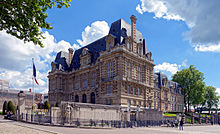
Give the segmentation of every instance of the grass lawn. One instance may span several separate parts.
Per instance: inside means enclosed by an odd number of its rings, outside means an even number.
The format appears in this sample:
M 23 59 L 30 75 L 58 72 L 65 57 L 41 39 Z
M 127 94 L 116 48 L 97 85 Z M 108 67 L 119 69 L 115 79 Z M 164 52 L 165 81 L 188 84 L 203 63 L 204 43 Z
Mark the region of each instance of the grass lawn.
M 164 113 L 164 116 L 172 117 L 176 117 L 176 114 L 172 113 Z

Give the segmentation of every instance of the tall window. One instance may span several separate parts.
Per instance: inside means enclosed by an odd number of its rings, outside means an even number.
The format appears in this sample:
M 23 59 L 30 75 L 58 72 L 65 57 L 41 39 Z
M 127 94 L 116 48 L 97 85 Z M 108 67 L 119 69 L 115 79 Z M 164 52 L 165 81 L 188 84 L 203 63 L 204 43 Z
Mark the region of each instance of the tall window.
M 127 89 L 127 93 L 130 94 L 130 86 L 128 84 Z
M 133 95 L 135 95 L 135 87 L 133 87 Z
M 80 81 L 79 77 L 76 77 L 75 82 L 75 89 L 79 89 L 80 87 Z
M 64 91 L 65 87 L 65 79 L 62 79 L 62 88 Z
M 83 88 L 87 88 L 87 81 L 86 78 L 83 82 Z
M 140 88 L 138 88 L 138 96 L 140 96 Z
M 127 63 L 127 77 L 130 78 L 131 78 L 131 65 L 128 61 Z
M 110 89 L 109 93 L 112 94 L 112 85 L 110 83 L 109 88 L 110 86 L 109 90 Z
M 110 85 L 106 85 L 106 94 L 112 94 L 112 90 L 113 88 L 111 83 Z
M 114 75 L 114 63 L 113 62 L 109 62 L 107 65 L 107 78 L 112 78 Z
M 148 84 L 151 85 L 151 69 L 149 67 L 148 71 L 149 75 L 148 81 Z
M 95 86 L 96 84 L 96 73 L 93 73 L 92 76 L 92 86 Z

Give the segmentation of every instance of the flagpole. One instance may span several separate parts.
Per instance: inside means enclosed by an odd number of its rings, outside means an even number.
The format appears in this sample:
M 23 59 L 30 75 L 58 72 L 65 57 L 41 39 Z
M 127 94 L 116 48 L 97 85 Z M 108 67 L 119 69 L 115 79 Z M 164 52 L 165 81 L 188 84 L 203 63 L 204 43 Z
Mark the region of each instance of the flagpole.
M 34 91 L 34 75 L 32 75 L 32 79 L 33 89 L 33 94 L 32 107 L 32 111 L 33 123 L 34 121 L 34 94 L 35 96 Z M 32 58 L 32 63 L 34 66 L 34 58 Z

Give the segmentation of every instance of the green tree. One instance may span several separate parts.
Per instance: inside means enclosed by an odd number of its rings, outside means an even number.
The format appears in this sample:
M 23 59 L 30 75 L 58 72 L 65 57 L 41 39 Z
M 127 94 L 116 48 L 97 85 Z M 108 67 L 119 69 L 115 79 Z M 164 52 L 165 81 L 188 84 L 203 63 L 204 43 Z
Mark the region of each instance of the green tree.
M 49 30 L 54 28 L 50 25 L 51 24 L 45 21 L 48 16 L 49 15 L 45 12 L 49 9 L 56 6 L 58 8 L 62 8 L 64 5 L 67 9 L 70 5 L 69 2 L 72 0 L 1 0 L 0 3 L 0 31 L 4 30 L 8 33 L 22 40 L 27 41 L 31 41 L 35 44 L 40 46 L 43 47 L 43 45 L 41 41 L 41 38 L 43 38 L 42 33 L 39 28 L 44 28 Z
M 50 109 L 50 105 L 48 101 L 45 101 L 44 105 L 44 109 L 48 109 L 49 110 Z
M 208 110 L 209 108 L 209 114 L 210 112 L 212 107 L 218 105 L 219 100 L 219 96 L 217 95 L 216 88 L 211 86 L 207 86 L 209 87 L 206 87 L 205 100 L 205 105 L 206 103 Z
M 9 101 L 8 104 L 8 111 L 10 111 L 14 114 L 16 114 L 16 109 L 12 101 Z
M 194 86 L 191 94 L 192 98 L 191 104 L 193 105 L 194 109 L 200 105 L 200 107 L 205 100 L 205 91 L 206 91 L 205 87 L 205 83 L 202 81 L 200 80 L 196 82 Z
M 192 65 L 190 65 L 190 67 L 186 69 L 183 69 L 172 76 L 172 80 L 181 84 L 182 90 L 183 90 L 184 98 L 184 103 L 186 111 L 190 112 L 189 111 L 191 105 L 197 106 L 195 105 L 201 104 L 204 98 L 202 98 L 204 93 L 203 88 L 204 85 L 203 80 L 204 80 L 203 73 L 202 73 L 198 70 Z M 203 91 L 200 91 L 201 90 Z
M 4 101 L 3 108 L 3 115 L 6 115 L 8 107 L 8 105 L 7 101 Z

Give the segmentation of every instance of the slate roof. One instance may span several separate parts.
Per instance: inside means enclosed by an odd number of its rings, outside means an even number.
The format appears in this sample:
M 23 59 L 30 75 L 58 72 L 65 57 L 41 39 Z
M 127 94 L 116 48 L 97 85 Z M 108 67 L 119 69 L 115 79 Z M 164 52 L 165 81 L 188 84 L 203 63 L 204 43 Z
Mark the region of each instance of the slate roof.
M 166 87 L 170 89 L 171 89 L 172 86 L 174 86 L 174 92 L 172 91 L 174 93 L 181 94 L 183 94 L 183 92 L 179 93 L 179 90 L 177 89 L 181 88 L 181 85 L 178 83 L 167 79 L 167 76 L 161 72 L 157 72 L 159 73 L 155 73 L 154 76 L 154 81 L 155 79 L 158 83 L 157 87 L 160 88 L 158 87 L 163 86 L 163 82 L 161 82 L 165 79 L 169 80 L 167 82 L 167 83 Z
M 79 49 L 74 52 L 74 55 L 70 66 L 68 68 L 67 60 L 68 62 L 68 53 L 62 51 L 58 53 L 57 54 L 54 64 L 55 62 L 57 69 L 63 68 L 62 69 L 65 71 L 71 71 L 73 67 L 75 69 L 81 68 L 80 67 L 80 56 L 84 48 L 87 48 L 91 55 L 91 64 L 96 62 L 97 58 L 100 56 L 100 52 L 106 50 L 106 40 L 105 42 L 106 36 L 103 37 Z M 119 19 L 111 24 L 111 29 L 110 27 L 109 34 L 111 34 L 115 39 L 115 46 L 116 44 L 123 45 L 125 42 L 125 38 L 129 36 L 131 36 L 131 25 L 121 19 Z M 144 45 L 143 47 L 144 49 L 143 51 L 145 55 L 146 49 L 145 43 L 144 41 L 141 33 L 137 30 L 136 31 L 136 42 L 140 43 L 141 41 Z

